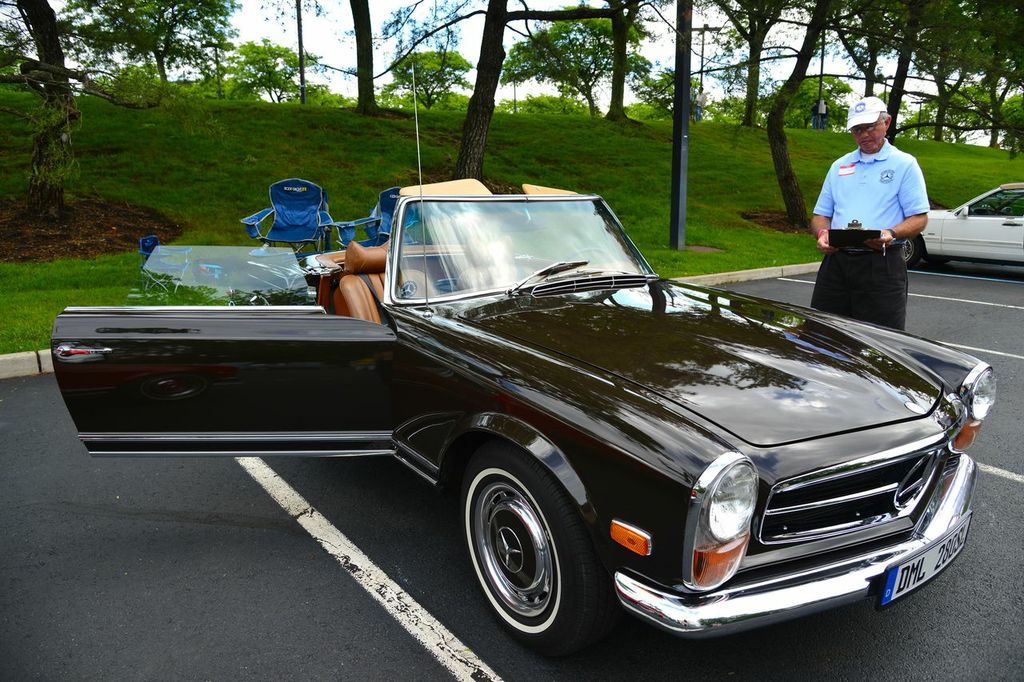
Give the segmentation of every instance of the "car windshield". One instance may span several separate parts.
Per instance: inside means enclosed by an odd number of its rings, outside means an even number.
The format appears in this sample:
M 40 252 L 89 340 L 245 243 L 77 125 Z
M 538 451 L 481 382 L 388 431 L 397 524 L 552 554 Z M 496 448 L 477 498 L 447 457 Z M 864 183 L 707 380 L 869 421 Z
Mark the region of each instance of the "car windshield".
M 635 248 L 624 236 L 618 222 L 602 202 L 592 198 L 550 200 L 525 198 L 508 200 L 432 200 L 407 202 L 401 217 L 401 235 L 393 295 L 399 301 L 424 300 L 424 294 L 433 299 L 509 289 L 533 273 L 560 263 L 580 262 L 579 266 L 570 268 L 555 267 L 548 278 L 586 277 L 596 272 L 648 275 L 653 273 Z M 543 280 L 543 275 L 530 281 L 535 284 Z
M 155 248 L 142 265 L 137 285 L 129 292 L 128 301 L 129 305 L 312 305 L 316 294 L 311 291 L 291 249 L 274 247 L 184 246 L 160 246 Z

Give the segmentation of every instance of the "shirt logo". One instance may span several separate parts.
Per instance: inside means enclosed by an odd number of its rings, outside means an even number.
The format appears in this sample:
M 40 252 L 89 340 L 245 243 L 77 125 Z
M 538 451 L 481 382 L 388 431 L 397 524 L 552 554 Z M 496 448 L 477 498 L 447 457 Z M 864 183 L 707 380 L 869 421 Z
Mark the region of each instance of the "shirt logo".
M 856 163 L 851 163 L 853 164 L 840 165 L 838 171 L 838 175 L 841 176 L 851 175 L 855 173 Z
M 894 178 L 894 171 L 890 169 L 882 171 L 880 175 L 880 183 L 890 183 Z

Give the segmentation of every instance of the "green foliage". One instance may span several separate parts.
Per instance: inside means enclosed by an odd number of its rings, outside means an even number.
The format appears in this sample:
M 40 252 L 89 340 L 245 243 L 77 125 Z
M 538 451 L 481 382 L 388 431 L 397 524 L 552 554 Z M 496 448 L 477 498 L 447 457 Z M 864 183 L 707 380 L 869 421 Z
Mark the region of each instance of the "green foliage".
M 418 101 L 424 108 L 428 109 L 449 98 L 454 88 L 472 89 L 472 84 L 464 77 L 472 68 L 472 64 L 457 52 L 447 51 L 422 51 L 411 54 L 396 65 L 392 72 L 393 81 L 383 87 L 382 94 L 383 99 L 397 96 L 403 98 L 408 97 L 410 110 L 413 79 L 413 68 L 415 68 L 416 93 Z
M 84 197 L 151 207 L 184 227 L 179 244 L 252 244 L 237 220 L 267 205 L 267 186 L 282 177 L 305 177 L 329 189 L 332 215 L 337 221 L 365 216 L 383 187 L 416 184 L 416 150 L 411 117 L 368 118 L 338 108 L 200 100 L 195 119 L 206 118 L 214 129 L 188 127 L 168 109 L 127 110 L 87 96 L 78 99 L 83 118 L 74 142 L 79 170 L 66 182 L 69 202 Z M 783 208 L 764 131 L 708 121 L 690 130 L 687 243 L 722 249 L 709 254 L 668 249 L 671 122 L 624 126 L 586 116 L 497 114 L 491 127 L 485 171 L 488 179 L 511 187 L 526 182 L 600 194 L 606 198 L 649 261 L 662 275 L 677 276 L 815 261 L 819 258 L 809 235 L 779 233 L 742 219 L 741 212 Z M 53 317 L 66 305 L 120 305 L 138 276 L 139 256 L 131 252 L 87 260 L 69 258 L 45 265 L 0 263 L 0 353 L 46 348 Z M 934 201 L 953 206 L 1000 183 L 1023 175 L 1022 160 L 1009 160 L 1006 151 L 901 138 L 897 146 L 919 158 Z M 825 170 L 835 158 L 855 148 L 849 134 L 797 129 L 786 131 L 793 162 L 808 204 L 813 204 Z M 435 109 L 420 115 L 424 172 L 432 179 L 449 178 L 464 115 Z M 0 116 L 0 201 L 21 201 L 32 147 L 23 120 Z M 24 108 L 35 101 L 30 93 L 0 93 L 0 105 Z
M 496 111 L 504 113 L 539 114 L 555 114 L 584 115 L 588 113 L 587 106 L 577 99 L 571 97 L 547 95 L 532 95 L 514 102 L 510 100 L 504 100 L 497 105 Z
M 65 7 L 64 19 L 74 26 L 74 32 L 81 40 L 84 51 L 78 57 L 87 64 L 117 65 L 123 59 L 155 65 L 161 82 L 168 83 L 168 69 L 188 66 L 199 67 L 211 60 L 206 49 L 221 45 L 231 36 L 237 33 L 229 24 L 232 15 L 238 8 L 238 0 L 163 0 L 157 3 L 150 0 L 70 0 Z
M 802 81 L 798 90 L 791 100 L 786 112 L 785 123 L 786 128 L 810 128 L 812 120 L 812 107 L 816 107 L 818 100 L 818 77 L 808 77 Z M 846 101 L 852 93 L 850 86 L 838 78 L 828 76 L 823 79 L 822 98 L 826 101 L 828 130 L 845 131 L 847 112 Z
M 230 58 L 228 70 L 232 79 L 229 91 L 233 97 L 264 96 L 274 102 L 281 102 L 298 97 L 300 90 L 298 82 L 299 70 L 299 59 L 297 53 L 287 47 L 276 45 L 264 37 L 260 43 L 247 42 L 238 47 L 236 54 Z M 316 61 L 310 57 L 309 62 Z
M 598 116 L 597 97 L 599 88 L 610 79 L 613 62 L 613 45 L 611 21 L 607 19 L 588 19 L 572 21 L 554 21 L 546 28 L 534 32 L 528 40 L 513 44 L 503 65 L 502 84 L 519 83 L 531 80 L 550 83 L 556 86 L 563 97 L 581 97 L 586 101 L 591 115 Z M 631 73 L 649 70 L 650 64 L 635 51 L 639 43 L 639 34 L 634 30 L 629 38 L 634 52 L 627 56 L 627 71 Z
M 315 84 L 307 83 L 307 104 L 311 106 L 337 107 L 352 108 L 356 106 L 356 99 L 331 92 L 328 86 L 323 84 Z
M 109 77 L 104 77 L 95 79 L 98 85 L 121 100 L 142 106 L 158 103 L 167 93 L 169 85 L 161 83 L 156 67 L 152 64 L 147 63 L 139 65 L 127 65 L 119 68 Z

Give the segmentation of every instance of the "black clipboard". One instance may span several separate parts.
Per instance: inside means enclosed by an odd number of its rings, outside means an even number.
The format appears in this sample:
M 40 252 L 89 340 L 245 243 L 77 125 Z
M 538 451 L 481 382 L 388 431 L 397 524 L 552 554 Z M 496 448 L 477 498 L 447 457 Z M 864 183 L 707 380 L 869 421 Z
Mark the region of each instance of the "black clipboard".
M 829 241 L 829 245 L 835 248 L 858 247 L 864 247 L 864 242 L 868 240 L 881 238 L 881 230 L 859 229 L 833 229 L 828 230 Z

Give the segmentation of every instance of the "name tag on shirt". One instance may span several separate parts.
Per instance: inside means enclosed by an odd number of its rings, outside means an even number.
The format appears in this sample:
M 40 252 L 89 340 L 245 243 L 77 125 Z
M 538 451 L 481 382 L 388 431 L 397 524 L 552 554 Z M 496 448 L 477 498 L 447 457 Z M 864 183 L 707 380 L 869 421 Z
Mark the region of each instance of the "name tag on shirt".
M 845 165 L 840 165 L 838 171 L 839 176 L 853 175 L 855 173 L 856 165 L 855 163 L 851 164 Z

